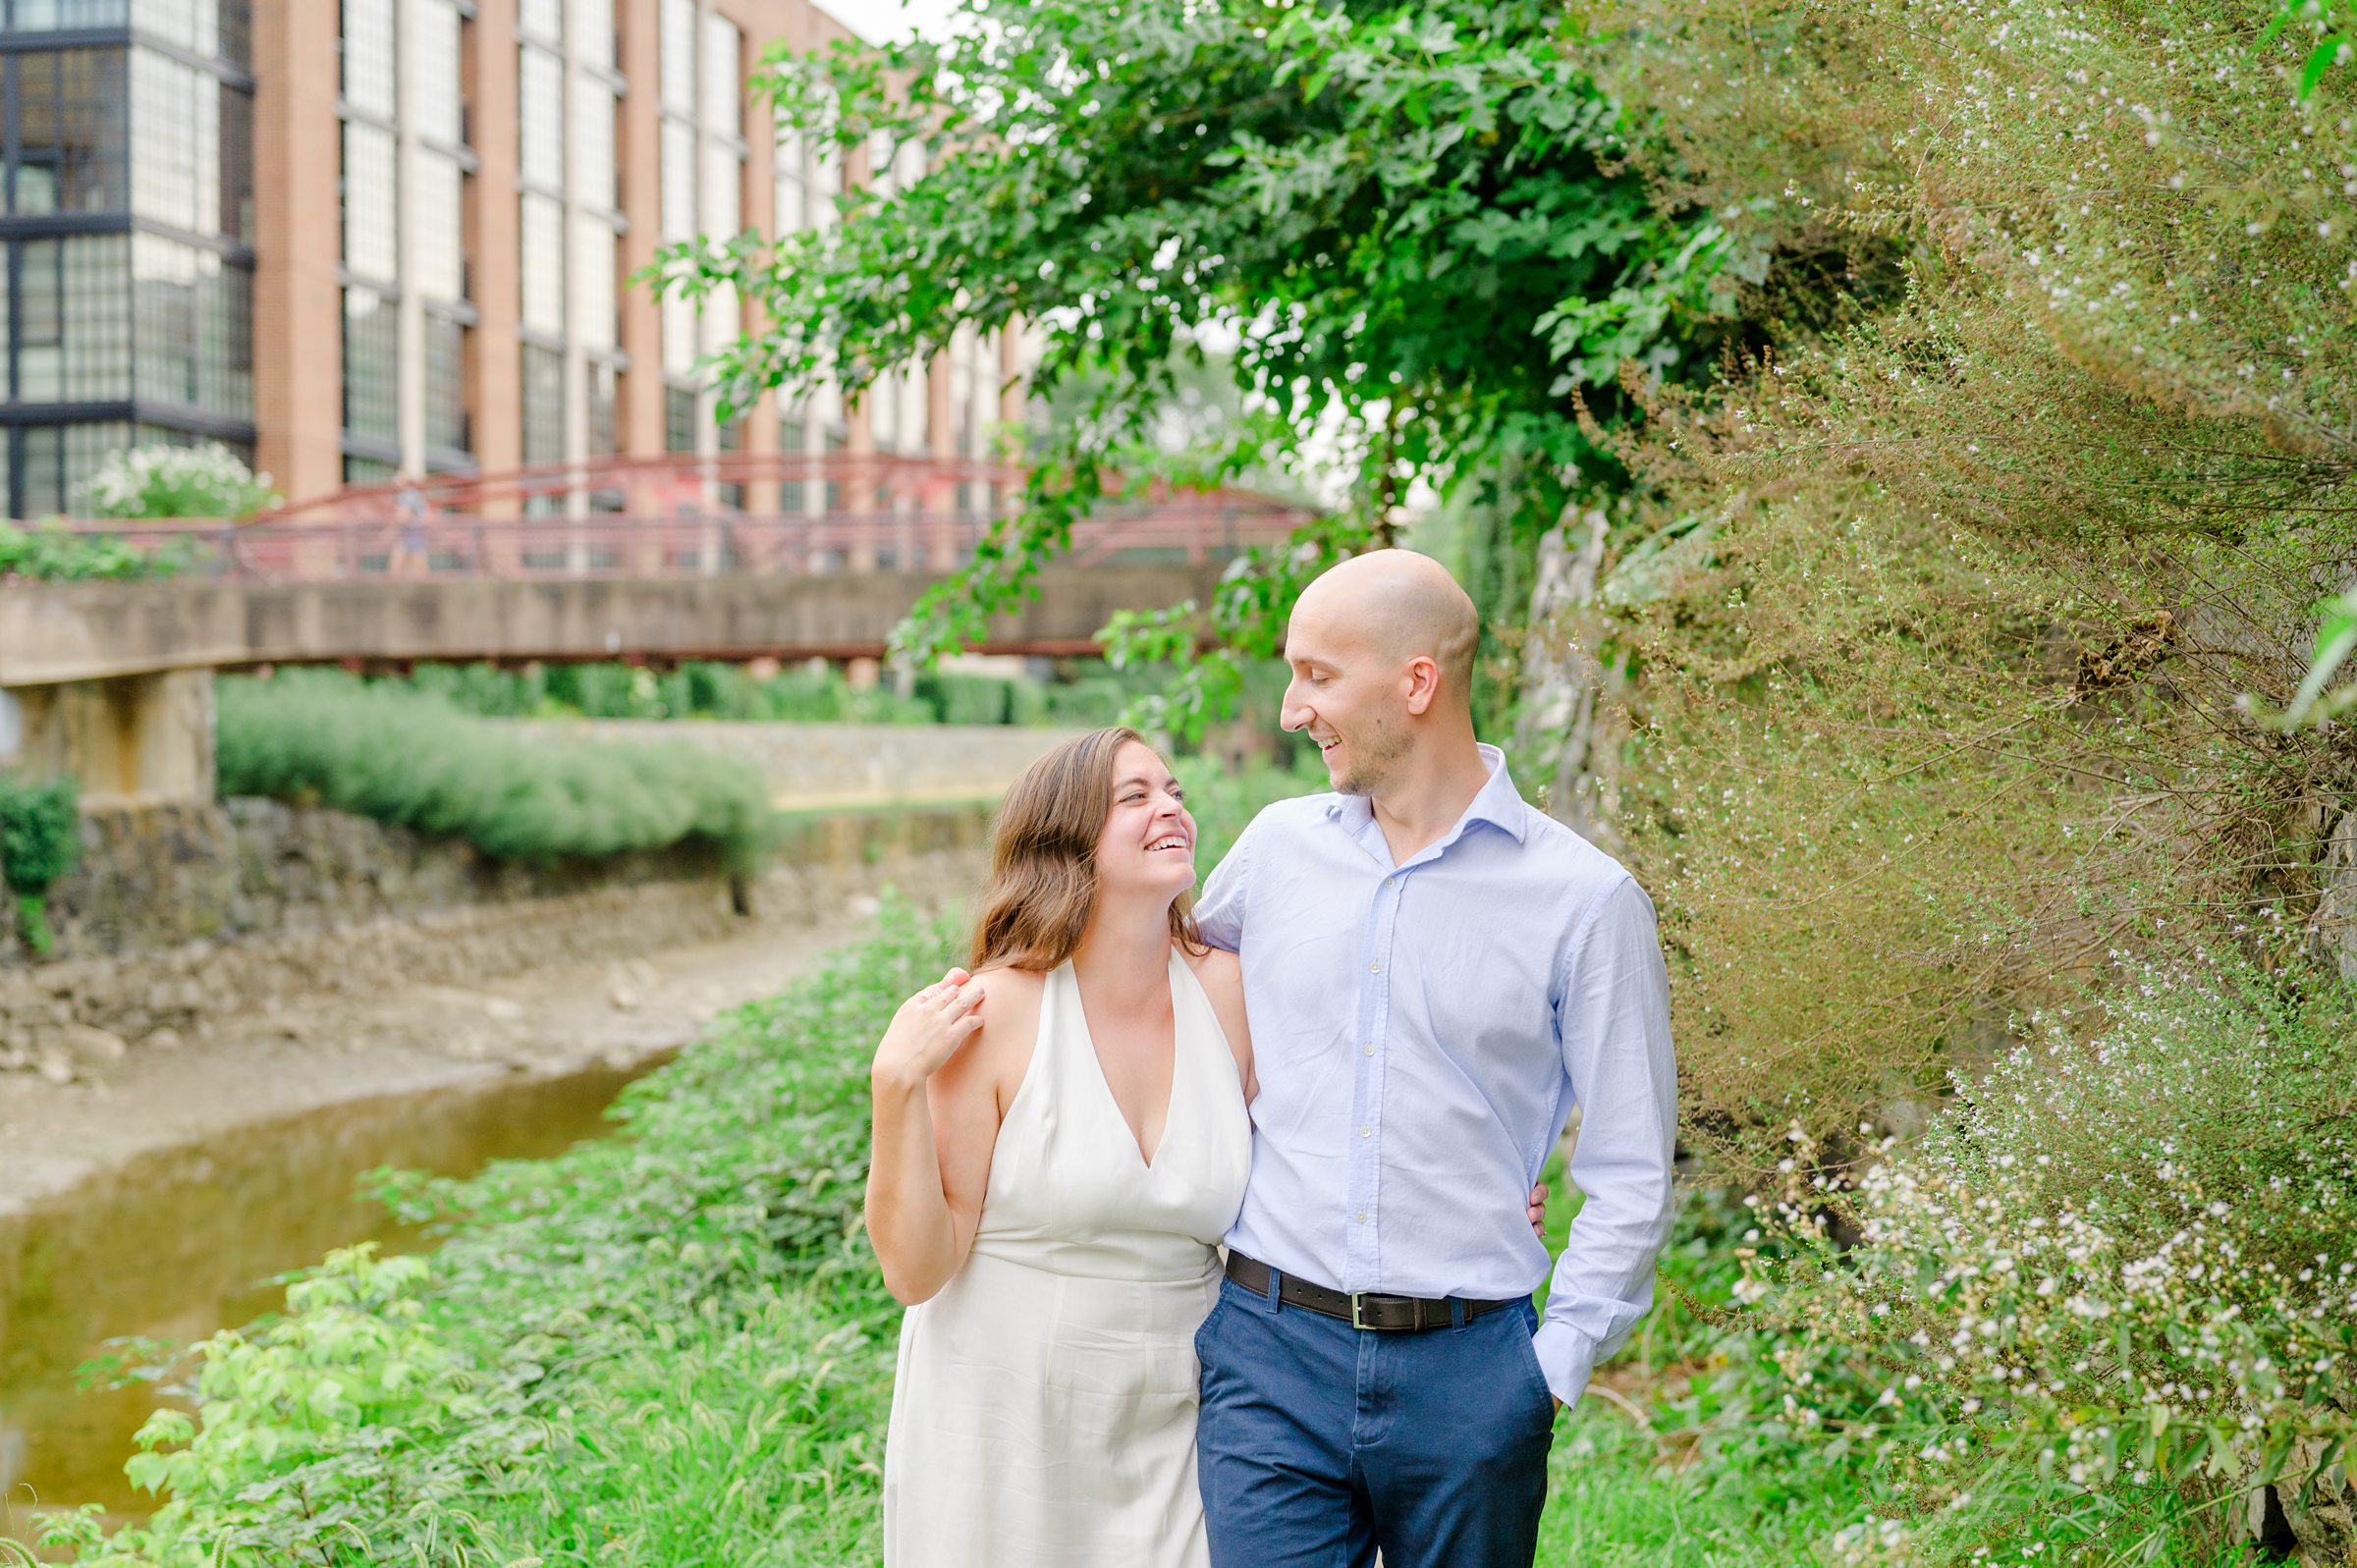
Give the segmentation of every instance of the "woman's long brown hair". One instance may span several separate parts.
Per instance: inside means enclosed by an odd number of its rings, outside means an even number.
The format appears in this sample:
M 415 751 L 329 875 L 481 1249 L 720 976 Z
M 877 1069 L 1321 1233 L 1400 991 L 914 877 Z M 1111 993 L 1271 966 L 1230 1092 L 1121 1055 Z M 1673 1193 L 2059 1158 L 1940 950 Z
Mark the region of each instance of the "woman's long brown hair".
M 981 896 L 969 968 L 976 971 L 998 964 L 1039 972 L 1054 969 L 1074 953 L 1096 909 L 1098 887 L 1096 851 L 1114 801 L 1114 763 L 1122 745 L 1144 738 L 1128 727 L 1107 727 L 1062 744 L 1033 763 L 1007 791 L 996 822 L 992 871 Z M 1192 892 L 1175 898 L 1169 915 L 1172 939 L 1190 953 L 1206 950 L 1191 912 Z

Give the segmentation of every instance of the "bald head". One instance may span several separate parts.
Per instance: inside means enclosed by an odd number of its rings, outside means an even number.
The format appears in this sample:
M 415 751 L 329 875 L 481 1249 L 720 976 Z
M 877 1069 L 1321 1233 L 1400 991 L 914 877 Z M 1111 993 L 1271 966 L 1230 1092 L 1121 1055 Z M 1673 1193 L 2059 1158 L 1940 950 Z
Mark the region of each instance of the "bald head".
M 1479 625 L 1475 605 L 1445 568 L 1431 558 L 1408 550 L 1385 549 L 1344 560 L 1319 576 L 1303 592 L 1292 615 L 1333 634 L 1347 635 L 1391 662 L 1401 663 L 1419 656 L 1431 657 L 1439 670 L 1448 702 L 1469 710 Z

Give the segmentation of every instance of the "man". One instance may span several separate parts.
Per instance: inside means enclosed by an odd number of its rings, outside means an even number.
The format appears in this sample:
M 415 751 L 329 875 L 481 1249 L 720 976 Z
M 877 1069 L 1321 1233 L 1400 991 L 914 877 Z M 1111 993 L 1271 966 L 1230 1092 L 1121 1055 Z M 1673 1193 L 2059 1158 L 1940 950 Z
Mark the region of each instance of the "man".
M 1476 743 L 1469 701 L 1478 624 L 1473 605 L 1437 562 L 1396 549 L 1345 561 L 1307 588 L 1288 622 L 1284 724 L 1319 743 L 1336 792 L 1278 803 L 1258 816 L 1212 877 L 1198 914 L 1205 937 L 1239 953 L 1257 1075 L 1252 1170 L 1218 1305 L 1196 1339 L 1202 1374 L 1197 1464 L 1217 1568 L 1525 1568 L 1534 1558 L 1554 1418 L 1651 1306 L 1654 1261 L 1670 1227 L 1675 1085 L 1664 968 L 1650 899 L 1614 860 L 1521 800 L 1496 748 Z M 1569 1173 L 1586 1198 L 1555 1274 L 1543 1325 L 1528 1300 L 1550 1263 L 1524 1218 L 1525 1198 L 1575 1103 L 1584 1116 Z

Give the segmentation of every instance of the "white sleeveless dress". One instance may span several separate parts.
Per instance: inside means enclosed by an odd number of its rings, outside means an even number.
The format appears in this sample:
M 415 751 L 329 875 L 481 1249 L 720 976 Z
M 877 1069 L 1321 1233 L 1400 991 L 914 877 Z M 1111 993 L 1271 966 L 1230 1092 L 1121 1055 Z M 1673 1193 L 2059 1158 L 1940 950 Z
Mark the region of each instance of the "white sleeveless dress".
M 937 1295 L 904 1314 L 885 1462 L 884 1555 L 887 1568 L 1208 1568 L 1194 1449 L 1199 1376 L 1192 1337 L 1218 1296 L 1217 1245 L 1239 1210 L 1250 1159 L 1249 1123 L 1233 1055 L 1208 999 L 1187 963 L 1174 950 L 1169 973 L 1176 1024 L 1171 1104 L 1152 1166 L 1146 1165 L 1098 1062 L 1069 962 L 1047 977 L 1033 1055 L 1000 1128 L 976 1237 L 967 1262 Z

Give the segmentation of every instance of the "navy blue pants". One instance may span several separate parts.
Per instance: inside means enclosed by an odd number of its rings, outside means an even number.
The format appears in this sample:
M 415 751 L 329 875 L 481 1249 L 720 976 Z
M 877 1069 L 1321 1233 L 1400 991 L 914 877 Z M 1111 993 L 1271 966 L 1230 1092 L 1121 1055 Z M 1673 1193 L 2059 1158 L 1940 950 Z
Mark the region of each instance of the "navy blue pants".
M 1357 1330 L 1344 1322 L 1277 1302 L 1275 1277 L 1266 1297 L 1227 1280 L 1195 1342 L 1202 1369 L 1197 1454 L 1213 1568 L 1371 1568 L 1380 1549 L 1385 1568 L 1529 1568 L 1534 1560 L 1555 1411 L 1531 1343 L 1537 1317 L 1529 1305 L 1497 1309 L 1469 1322 L 1413 1333 Z

